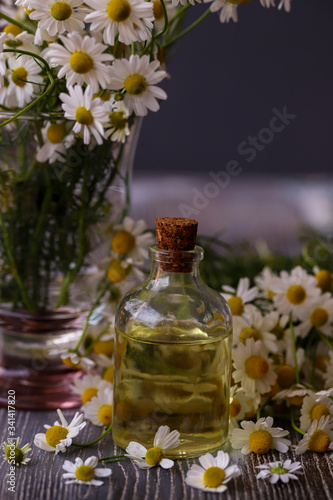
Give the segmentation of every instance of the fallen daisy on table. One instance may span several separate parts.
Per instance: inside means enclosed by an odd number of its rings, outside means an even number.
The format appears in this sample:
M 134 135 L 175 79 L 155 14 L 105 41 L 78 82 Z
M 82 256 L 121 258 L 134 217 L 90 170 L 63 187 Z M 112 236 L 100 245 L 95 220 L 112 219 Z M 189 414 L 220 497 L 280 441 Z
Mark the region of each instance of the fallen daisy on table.
M 286 453 L 288 450 L 291 444 L 290 440 L 284 438 L 290 432 L 278 427 L 276 428 L 272 427 L 274 420 L 270 416 L 266 418 L 262 417 L 255 423 L 251 421 L 242 421 L 241 424 L 242 429 L 236 428 L 233 431 L 231 439 L 232 448 L 237 449 L 241 449 L 241 452 L 246 455 L 252 452 L 259 454 L 267 453 L 270 449 L 275 449 L 282 453 Z
M 215 458 L 209 453 L 205 454 L 198 458 L 201 465 L 194 464 L 187 473 L 185 481 L 190 486 L 201 489 L 205 491 L 224 492 L 227 488 L 226 484 L 232 479 L 240 475 L 241 472 L 237 465 L 229 465 L 230 459 L 228 453 L 219 450 Z
M 16 439 L 11 438 L 6 442 L 4 442 L 3 447 L 3 452 L 4 452 L 3 456 L 4 460 L 8 461 L 12 465 L 26 465 L 31 459 L 24 456 L 32 450 L 29 443 L 25 444 L 22 448 L 19 448 L 20 437 Z
M 314 420 L 311 425 L 307 432 L 302 439 L 298 444 L 295 451 L 296 454 L 302 454 L 307 451 L 310 450 L 318 453 L 322 453 L 331 450 L 333 451 L 333 423 L 330 419 L 330 416 L 322 416 L 318 423 L 318 420 Z
M 261 465 L 255 467 L 261 470 L 257 476 L 256 475 L 257 479 L 264 479 L 269 478 L 270 483 L 275 484 L 280 480 L 284 483 L 288 483 L 289 479 L 298 480 L 297 474 L 298 475 L 303 473 L 299 470 L 303 468 L 300 462 L 296 462 L 292 463 L 291 460 L 287 460 L 284 462 L 279 461 L 275 462 L 271 462 Z
M 65 484 L 74 484 L 72 483 L 100 486 L 103 484 L 103 481 L 95 479 L 95 477 L 107 477 L 111 475 L 111 470 L 103 468 L 95 468 L 98 464 L 98 459 L 96 456 L 92 456 L 84 461 L 78 457 L 76 458 L 74 463 L 67 460 L 64 463 L 62 467 L 66 472 L 63 474 L 63 478 L 66 479 Z
M 87 422 L 83 421 L 84 415 L 78 413 L 77 411 L 69 425 L 60 408 L 57 411 L 61 424 L 57 420 L 53 426 L 47 425 L 43 425 L 46 429 L 46 433 L 39 433 L 35 435 L 34 442 L 35 446 L 49 452 L 55 452 L 57 455 L 60 451 L 65 452 L 67 447 L 69 447 L 72 443 L 72 438 L 76 437 L 85 426 Z
M 150 468 L 159 465 L 166 470 L 170 468 L 175 464 L 171 459 L 164 458 L 165 450 L 177 448 L 180 444 L 180 440 L 179 438 L 180 434 L 176 429 L 171 432 L 169 426 L 160 426 L 155 435 L 152 448 L 148 449 L 136 442 L 130 442 L 126 449 L 126 453 L 125 456 L 130 458 L 137 465 L 141 468 L 144 469 Z

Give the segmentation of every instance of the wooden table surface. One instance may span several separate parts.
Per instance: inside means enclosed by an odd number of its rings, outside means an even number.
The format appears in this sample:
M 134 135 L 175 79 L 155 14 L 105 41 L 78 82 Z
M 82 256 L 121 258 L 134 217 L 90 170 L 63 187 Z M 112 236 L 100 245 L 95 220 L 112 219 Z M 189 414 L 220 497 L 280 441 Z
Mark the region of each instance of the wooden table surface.
M 87 499 L 102 500 L 210 500 L 216 499 L 235 500 L 282 500 L 286 499 L 329 500 L 333 499 L 333 461 L 328 453 L 322 455 L 309 452 L 297 457 L 291 451 L 287 454 L 272 452 L 264 456 L 250 455 L 245 457 L 238 451 L 231 451 L 232 461 L 238 464 L 242 472 L 241 476 L 229 482 L 228 490 L 221 494 L 204 492 L 185 485 L 185 476 L 190 464 L 197 463 L 197 459 L 177 460 L 174 467 L 167 471 L 158 466 L 147 471 L 137 468 L 129 460 L 100 466 L 112 468 L 111 476 L 103 479 L 104 485 L 99 487 L 81 485 L 64 485 L 62 465 L 66 459 L 73 461 L 78 456 L 84 459 L 95 454 L 98 458 L 123 453 L 121 449 L 114 445 L 111 435 L 107 435 L 102 441 L 88 448 L 71 447 L 65 454 L 48 453 L 32 445 L 33 451 L 28 455 L 31 459 L 28 465 L 16 468 L 16 493 L 8 491 L 7 477 L 10 465 L 3 459 L 0 463 L 0 499 L 31 500 Z M 268 480 L 257 480 L 255 466 L 268 461 L 283 460 L 288 458 L 301 461 L 304 473 L 298 481 L 291 481 L 287 484 L 271 485 Z M 32 443 L 36 433 L 44 431 L 43 424 L 52 425 L 57 417 L 56 412 L 30 412 L 16 409 L 16 436 L 22 439 L 21 444 Z M 102 431 L 89 423 L 76 439 L 77 442 L 87 442 L 96 438 Z M 0 431 L 2 444 L 8 437 L 6 409 L 0 409 Z M 70 419 L 74 411 L 64 411 L 66 418 Z M 292 434 L 292 442 L 296 442 L 301 438 Z

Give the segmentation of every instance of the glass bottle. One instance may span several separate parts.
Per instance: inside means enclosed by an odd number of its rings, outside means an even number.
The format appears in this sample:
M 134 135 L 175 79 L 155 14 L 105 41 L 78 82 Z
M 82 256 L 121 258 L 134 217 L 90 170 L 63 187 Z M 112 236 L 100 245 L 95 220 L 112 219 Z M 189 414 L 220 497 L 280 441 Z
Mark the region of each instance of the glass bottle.
M 166 453 L 169 458 L 191 457 L 221 448 L 228 435 L 230 376 L 231 368 L 232 316 L 228 305 L 221 294 L 209 288 L 200 278 L 199 263 L 203 257 L 203 249 L 195 245 L 197 222 L 191 219 L 171 218 L 155 219 L 158 245 L 149 249 L 153 263 L 151 273 L 147 281 L 129 292 L 122 298 L 118 306 L 115 323 L 116 332 L 113 419 L 113 439 L 120 447 L 126 448 L 130 441 L 136 441 L 150 449 L 154 436 L 160 426 L 165 425 L 180 432 L 181 446 Z

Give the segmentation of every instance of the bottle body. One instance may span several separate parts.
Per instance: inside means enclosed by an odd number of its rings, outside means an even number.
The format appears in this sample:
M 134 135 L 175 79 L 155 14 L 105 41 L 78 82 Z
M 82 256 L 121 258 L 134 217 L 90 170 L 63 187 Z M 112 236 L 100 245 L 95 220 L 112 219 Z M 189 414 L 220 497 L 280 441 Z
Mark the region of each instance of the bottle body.
M 131 441 L 138 441 L 149 449 L 157 429 L 162 425 L 168 425 L 170 429 L 179 431 L 181 443 L 178 448 L 168 451 L 168 457 L 177 458 L 194 456 L 221 448 L 227 437 L 229 414 L 229 395 L 231 364 L 231 315 L 223 298 L 216 292 L 210 289 L 202 282 L 197 269 L 197 260 L 202 254 L 201 250 L 190 253 L 194 263 L 183 272 L 166 272 L 161 264 L 155 261 L 150 279 L 125 296 L 119 305 L 116 318 L 113 435 L 115 442 L 124 449 Z M 155 250 L 154 257 L 158 259 L 160 251 Z

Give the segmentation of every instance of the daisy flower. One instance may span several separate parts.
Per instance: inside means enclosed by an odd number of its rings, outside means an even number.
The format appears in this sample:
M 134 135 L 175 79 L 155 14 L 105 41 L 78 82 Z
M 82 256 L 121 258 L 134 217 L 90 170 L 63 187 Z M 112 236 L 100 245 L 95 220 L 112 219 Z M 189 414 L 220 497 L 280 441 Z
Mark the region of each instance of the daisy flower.
M 298 444 L 295 451 L 296 454 L 302 454 L 309 450 L 320 453 L 325 452 L 329 450 L 333 450 L 333 423 L 330 419 L 330 416 L 322 416 L 318 423 L 318 420 L 314 420 L 311 425 L 307 432 L 302 439 Z
M 44 142 L 43 146 L 37 148 L 37 161 L 42 162 L 48 162 L 51 164 L 57 161 L 64 163 L 66 160 L 66 151 L 74 142 L 74 134 L 68 134 L 67 128 L 63 122 L 47 122 L 45 126 L 41 129 L 42 137 Z
M 148 252 L 147 248 L 153 244 L 153 235 L 149 232 L 144 232 L 148 229 L 145 221 L 141 219 L 136 221 L 127 216 L 126 216 L 122 224 L 114 226 L 116 231 L 112 238 L 111 247 L 115 253 L 127 256 L 127 260 L 135 263 L 142 264 L 144 260 L 148 258 Z
M 153 13 L 155 21 L 154 23 L 155 25 L 155 29 L 158 31 L 164 28 L 165 23 L 164 14 L 160 0 L 153 0 Z M 167 15 L 168 19 L 171 19 L 176 12 L 174 1 L 167 0 L 164 2 Z M 195 2 L 196 1 L 192 0 L 191 0 L 192 6 Z M 180 0 L 176 0 L 178 5 L 179 1 Z M 197 3 L 201 3 L 201 0 L 200 1 Z M 185 2 L 186 5 L 187 1 L 187 0 Z
M 227 301 L 231 311 L 233 317 L 234 327 L 235 328 L 238 322 L 238 320 L 241 316 L 247 320 L 250 314 L 251 315 L 255 314 L 260 311 L 253 305 L 248 303 L 255 299 L 258 295 L 258 288 L 254 287 L 250 288 L 250 281 L 247 277 L 240 279 L 236 289 L 232 288 L 234 287 L 226 286 L 222 287 L 223 291 L 228 293 L 222 293 L 222 295 Z
M 257 479 L 264 479 L 269 478 L 270 483 L 273 484 L 277 483 L 280 479 L 284 483 L 288 483 L 290 479 L 294 480 L 298 480 L 298 475 L 303 473 L 299 470 L 303 468 L 300 462 L 291 462 L 291 460 L 287 460 L 284 462 L 279 461 L 275 462 L 271 462 L 257 466 L 255 467 L 261 470 L 257 476 L 256 475 Z
M 316 401 L 320 401 L 323 399 L 321 398 L 329 397 L 333 397 L 333 387 L 332 387 L 327 390 L 323 390 L 316 393 L 317 398 Z
M 45 56 L 49 58 L 51 66 L 60 66 L 58 74 L 58 78 L 66 77 L 66 84 L 68 88 L 76 84 L 83 85 L 84 83 L 91 86 L 93 93 L 97 92 L 100 86 L 106 89 L 108 84 L 111 73 L 111 67 L 103 64 L 114 60 L 113 55 L 104 52 L 106 48 L 103 44 L 97 43 L 93 37 L 87 36 L 82 37 L 79 33 L 70 33 L 66 36 L 60 36 L 59 38 L 63 44 L 55 43 L 50 44 L 48 49 L 45 52 Z
M 9 25 L 4 28 L 4 31 L 7 35 L 4 42 L 5 48 L 13 49 L 17 49 L 32 52 L 38 54 L 39 50 L 34 43 L 34 36 L 26 32 L 28 31 L 22 31 L 18 26 L 14 25 Z
M 333 321 L 333 299 L 330 293 L 325 293 L 316 300 L 312 301 L 308 308 L 304 312 L 300 314 L 300 318 L 301 322 L 297 328 L 300 337 L 304 338 L 309 332 L 313 327 L 316 328 L 322 332 L 327 335 L 331 335 L 333 331 L 332 323 Z
M 239 421 L 247 418 L 251 418 L 252 414 L 256 414 L 255 413 L 260 402 L 260 397 L 254 398 L 249 398 L 245 392 L 237 386 L 232 386 L 230 392 L 229 415 L 229 432 L 231 433 L 234 428 L 238 426 Z
M 160 108 L 157 99 L 167 99 L 165 91 L 155 85 L 161 81 L 166 75 L 165 71 L 157 70 L 160 64 L 159 61 L 150 62 L 148 54 L 141 57 L 137 55 L 131 55 L 129 59 L 118 59 L 113 63 L 111 78 L 109 84 L 109 89 L 118 90 L 124 89 L 125 93 L 124 98 L 124 103 L 131 114 L 132 110 L 138 116 L 146 116 L 147 110 L 156 111 Z
M 259 275 L 254 278 L 255 284 L 256 284 L 259 291 L 258 296 L 267 298 L 271 300 L 273 299 L 274 294 L 271 290 L 271 286 L 275 283 L 277 276 L 269 267 L 264 267 L 260 275 Z
M 306 310 L 310 306 L 314 299 L 317 299 L 320 294 L 320 290 L 317 286 L 317 282 L 316 277 L 309 275 L 302 267 L 298 266 L 291 270 L 290 274 L 285 271 L 281 271 L 280 275 L 272 286 L 272 290 L 275 294 L 273 298 L 274 303 L 278 311 L 282 314 L 287 314 L 292 313 L 294 319 L 300 319 L 300 315 L 305 314 Z
M 273 0 L 260 0 L 261 5 L 264 7 L 270 8 L 268 7 L 272 6 L 275 7 L 275 1 Z
M 301 408 L 300 425 L 301 430 L 308 431 L 313 421 L 315 420 L 319 421 L 324 415 L 324 417 L 328 416 L 333 425 L 333 401 L 328 397 L 322 397 L 320 401 L 321 402 L 317 402 L 317 397 L 316 393 L 312 392 L 304 398 L 303 404 Z
M 333 278 L 332 274 L 329 270 L 325 269 L 320 269 L 320 268 L 316 266 L 312 269 L 315 274 L 315 278 L 317 279 L 317 286 L 321 289 L 323 293 L 331 291 Z
M 99 391 L 108 388 L 112 391 L 112 385 L 109 381 L 104 380 L 98 375 L 85 374 L 82 378 L 74 380 L 74 384 L 71 387 L 72 392 L 81 396 L 82 404 L 84 405 L 93 398 L 97 396 Z
M 257 312 L 249 317 L 249 321 L 247 321 L 241 317 L 239 319 L 236 323 L 233 331 L 234 335 L 234 341 L 237 345 L 240 341 L 244 345 L 247 339 L 252 338 L 256 341 L 260 340 L 265 351 L 275 353 L 278 349 L 276 340 L 276 336 L 270 332 L 276 324 L 276 315 L 270 316 L 263 316 L 259 310 Z
M 228 2 L 228 0 L 214 0 L 210 8 L 211 12 L 216 12 L 220 9 L 221 9 L 220 16 L 219 16 L 221 23 L 229 22 L 231 18 L 234 22 L 238 22 L 237 5 L 233 5 L 233 4 Z M 213 1 L 211 0 L 204 0 L 204 3 L 207 3 Z
M 14 92 L 19 106 L 22 107 L 31 101 L 35 90 L 34 84 L 39 85 L 43 84 L 43 78 L 38 74 L 42 71 L 40 67 L 31 57 L 24 55 L 17 58 L 13 56 L 8 58 L 8 63 L 10 70 L 10 75 L 8 91 L 9 93 Z
M 84 0 L 31 0 L 29 3 L 33 10 L 29 15 L 30 19 L 38 21 L 38 25 L 40 29 L 45 30 L 52 36 L 66 32 L 80 31 L 84 29 L 84 17 L 90 10 L 82 6 L 85 4 Z
M 288 344 L 291 343 L 291 333 L 288 329 L 289 319 L 289 315 L 281 315 L 276 311 L 272 311 L 265 316 L 266 320 L 275 318 L 276 322 L 269 332 L 275 335 L 277 347 L 279 352 L 286 350 Z
M 105 103 L 105 107 L 109 115 L 109 121 L 103 124 L 105 129 L 105 137 L 109 138 L 113 141 L 118 142 L 125 143 L 126 139 L 130 134 L 130 130 L 128 122 L 129 113 L 128 110 L 122 101 L 118 102 L 111 102 L 109 101 Z
M 84 408 L 85 418 L 91 421 L 94 425 L 101 426 L 108 426 L 112 423 L 113 395 L 113 389 L 108 386 L 103 389 L 99 390 L 96 396 L 86 403 Z
M 243 429 L 234 429 L 231 439 L 232 448 L 237 449 L 241 449 L 241 452 L 246 455 L 252 452 L 259 454 L 267 453 L 270 449 L 275 449 L 282 453 L 286 453 L 288 450 L 291 444 L 290 440 L 284 438 L 289 434 L 289 431 L 278 428 L 272 427 L 274 420 L 270 416 L 266 418 L 262 417 L 256 423 L 249 421 L 244 421 L 240 424 Z
M 227 488 L 226 484 L 232 479 L 240 475 L 241 472 L 237 465 L 229 465 L 230 459 L 228 453 L 219 450 L 215 458 L 209 452 L 199 457 L 200 466 L 195 464 L 188 470 L 185 481 L 190 486 L 201 489 L 205 491 L 224 492 Z
M 280 402 L 285 401 L 287 397 L 287 403 L 300 407 L 303 403 L 305 395 L 306 396 L 312 393 L 312 390 L 300 383 L 298 384 L 293 384 L 289 387 L 278 392 L 272 397 L 272 400 Z
M 119 33 L 119 41 L 124 43 L 125 45 L 129 45 L 133 42 L 138 41 L 145 41 L 150 39 L 154 21 L 153 10 L 153 3 L 140 0 L 85 0 L 85 2 L 93 11 L 86 16 L 85 21 L 91 24 L 90 28 L 92 32 L 97 31 L 103 31 L 103 40 L 105 44 L 114 45 L 117 36 Z
M 148 449 L 136 442 L 130 442 L 126 449 L 126 455 L 137 465 L 144 470 L 158 465 L 165 469 L 171 468 L 174 464 L 172 460 L 164 458 L 165 450 L 177 448 L 180 444 L 180 434 L 176 429 L 171 432 L 169 426 L 160 426 L 155 435 L 152 448 Z
M 281 0 L 279 5 L 278 8 L 279 10 L 283 8 L 283 6 L 286 12 L 290 12 L 291 8 L 291 0 Z
M 78 355 L 76 352 L 70 352 L 66 350 L 66 351 L 61 354 L 61 358 L 63 363 L 71 368 L 74 368 L 78 370 L 83 370 L 88 371 L 95 366 L 95 363 L 89 358 Z
M 103 481 L 95 479 L 95 477 L 109 477 L 111 474 L 111 470 L 106 468 L 97 468 L 98 463 L 98 459 L 95 455 L 87 459 L 83 462 L 81 458 L 77 457 L 74 463 L 67 460 L 64 463 L 62 467 L 66 472 L 63 474 L 63 478 L 66 479 L 65 484 L 74 484 L 72 483 L 97 486 L 101 486 L 103 483 Z
M 8 461 L 11 465 L 15 465 L 19 466 L 21 465 L 26 465 L 31 459 L 24 456 L 32 450 L 29 443 L 25 444 L 22 448 L 19 447 L 20 437 L 17 438 L 9 438 L 7 442 L 4 442 L 3 447 L 3 452 L 4 452 L 3 456 L 4 460 Z
M 233 378 L 236 383 L 240 382 L 243 389 L 249 397 L 254 397 L 257 393 L 264 394 L 269 392 L 277 377 L 271 367 L 272 361 L 262 353 L 262 345 L 261 341 L 255 341 L 251 338 L 246 341 L 245 345 L 240 343 L 237 348 L 233 350 L 233 359 L 235 371 L 233 373 Z
M 35 435 L 34 442 L 35 446 L 49 452 L 55 452 L 57 455 L 60 451 L 65 452 L 66 448 L 72 444 L 72 438 L 76 437 L 85 426 L 87 422 L 83 421 L 84 415 L 76 412 L 72 420 L 68 425 L 68 423 L 60 409 L 58 409 L 57 412 L 61 422 L 56 421 L 53 426 L 47 425 L 43 425 L 46 429 L 46 433 L 39 433 Z
M 76 121 L 72 131 L 77 134 L 81 133 L 83 136 L 83 140 L 84 144 L 89 144 L 91 139 L 91 133 L 99 145 L 103 143 L 104 131 L 102 123 L 106 121 L 108 116 L 103 103 L 100 98 L 93 99 L 93 89 L 88 85 L 84 92 L 81 86 L 77 85 L 74 87 L 68 87 L 69 94 L 63 93 L 60 94 L 60 98 L 63 102 L 62 107 L 65 112 L 65 118 Z

